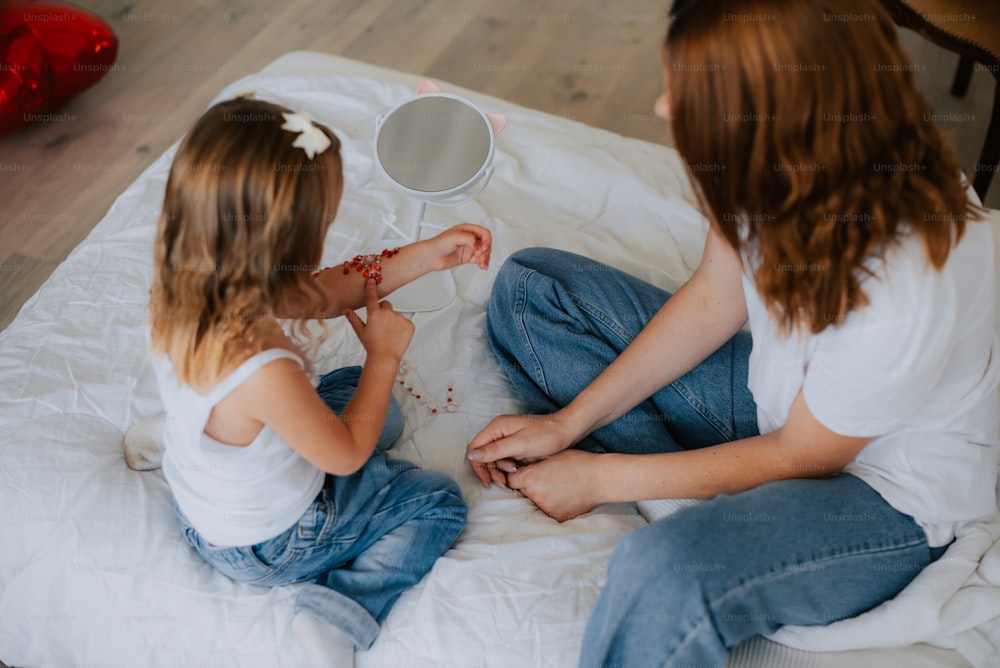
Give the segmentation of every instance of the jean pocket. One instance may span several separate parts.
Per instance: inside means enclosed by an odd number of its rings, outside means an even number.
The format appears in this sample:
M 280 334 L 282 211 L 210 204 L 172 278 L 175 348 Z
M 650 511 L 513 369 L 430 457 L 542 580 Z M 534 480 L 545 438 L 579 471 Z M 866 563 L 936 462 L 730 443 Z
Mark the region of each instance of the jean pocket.
M 297 538 L 307 543 L 314 543 L 322 536 L 329 514 L 329 505 L 325 494 L 321 493 L 317 498 L 306 510 L 296 525 L 295 532 Z
M 254 551 L 256 546 L 236 547 L 221 547 L 202 541 L 196 547 L 203 558 L 214 568 L 234 580 L 242 582 L 256 582 L 268 576 L 273 569 L 261 560 Z
M 292 529 L 292 536 L 289 542 L 290 549 L 305 553 L 311 553 L 317 550 L 333 549 L 337 545 L 353 544 L 360 536 L 367 524 L 362 513 L 354 507 L 360 507 L 364 504 L 346 502 L 343 508 L 338 508 L 338 501 L 344 501 L 335 494 L 324 490 L 305 512 L 298 522 Z M 351 501 L 357 502 L 363 490 L 350 488 Z M 340 496 L 346 495 L 342 491 Z

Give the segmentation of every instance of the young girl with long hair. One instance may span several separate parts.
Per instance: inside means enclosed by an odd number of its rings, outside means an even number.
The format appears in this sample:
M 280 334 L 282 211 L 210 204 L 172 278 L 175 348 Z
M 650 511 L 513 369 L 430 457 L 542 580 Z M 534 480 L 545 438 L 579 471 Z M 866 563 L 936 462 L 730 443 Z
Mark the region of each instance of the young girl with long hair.
M 467 454 L 479 479 L 517 488 L 555 519 L 569 519 L 605 502 L 676 498 L 706 498 L 627 536 L 609 559 L 608 580 L 585 631 L 581 666 L 724 666 L 728 650 L 753 635 L 772 633 L 784 625 L 821 625 L 864 612 L 894 596 L 945 550 L 963 524 L 996 514 L 998 342 L 994 333 L 994 260 L 989 228 L 914 82 L 913 70 L 887 14 L 875 0 L 676 0 L 663 52 L 666 91 L 655 107 L 672 125 L 675 140 L 710 222 L 703 257 L 694 275 L 673 296 L 626 274 L 556 250 L 530 249 L 514 254 L 499 272 L 487 314 L 492 346 L 536 416 L 499 416 L 470 442 Z
M 180 145 L 171 169 L 155 247 L 155 275 L 151 290 L 152 353 L 167 417 L 163 466 L 186 538 L 210 565 L 235 580 L 265 585 L 308 582 L 297 594 L 292 628 L 305 649 L 326 665 L 353 665 L 354 648 L 368 649 L 397 596 L 420 580 L 463 529 L 466 509 L 457 485 L 450 478 L 383 455 L 402 432 L 402 415 L 391 394 L 399 363 L 413 333 L 412 323 L 379 298 L 424 273 L 471 262 L 487 268 L 492 243 L 487 229 L 461 224 L 431 239 L 381 253 L 359 256 L 315 277 L 328 228 L 335 217 L 343 188 L 340 141 L 329 129 L 283 107 L 263 101 L 236 98 L 205 111 Z M 314 383 L 306 352 L 315 342 L 304 321 L 346 315 L 366 351 L 365 365 L 334 370 Z M 295 319 L 290 338 L 278 318 Z M 367 306 L 366 322 L 353 311 Z

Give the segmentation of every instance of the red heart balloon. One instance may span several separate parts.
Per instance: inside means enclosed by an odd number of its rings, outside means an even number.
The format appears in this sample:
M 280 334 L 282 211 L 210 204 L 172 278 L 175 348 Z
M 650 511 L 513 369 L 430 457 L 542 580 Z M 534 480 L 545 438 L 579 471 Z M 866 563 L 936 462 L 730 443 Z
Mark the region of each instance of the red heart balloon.
M 12 1 L 0 2 L 0 134 L 6 134 L 23 129 L 33 122 L 46 120 L 46 114 L 95 83 L 114 67 L 118 44 L 115 34 L 99 17 L 73 5 L 50 1 Z

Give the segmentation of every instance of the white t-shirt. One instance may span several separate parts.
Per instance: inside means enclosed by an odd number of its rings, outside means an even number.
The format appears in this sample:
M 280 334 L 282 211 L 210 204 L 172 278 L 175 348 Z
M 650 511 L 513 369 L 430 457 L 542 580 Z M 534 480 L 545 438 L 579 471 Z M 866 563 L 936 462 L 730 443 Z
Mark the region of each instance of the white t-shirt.
M 325 480 L 325 473 L 304 459 L 266 425 L 248 446 L 235 446 L 221 443 L 203 432 L 214 406 L 265 365 L 277 359 L 286 358 L 303 365 L 301 358 L 288 350 L 270 349 L 249 358 L 204 396 L 178 380 L 168 355 L 163 354 L 152 359 L 167 417 L 163 471 L 181 511 L 204 539 L 217 546 L 230 547 L 254 545 L 279 535 L 297 522 L 318 494 Z
M 871 302 L 818 334 L 781 336 L 759 297 L 753 278 L 744 272 L 743 283 L 753 341 L 749 367 L 749 386 L 757 405 L 760 432 L 765 434 L 782 426 L 800 389 L 813 416 L 829 430 L 846 436 L 875 437 L 844 470 L 864 480 L 898 510 L 912 516 L 925 529 L 930 546 L 946 545 L 963 523 L 991 518 L 996 512 L 996 484 L 998 453 L 998 382 L 1000 378 L 1000 341 L 994 331 L 995 292 L 993 246 L 989 225 L 973 221 L 939 273 L 926 261 L 922 239 L 911 234 L 887 254 L 884 262 L 871 263 L 877 278 L 866 278 L 861 285 Z

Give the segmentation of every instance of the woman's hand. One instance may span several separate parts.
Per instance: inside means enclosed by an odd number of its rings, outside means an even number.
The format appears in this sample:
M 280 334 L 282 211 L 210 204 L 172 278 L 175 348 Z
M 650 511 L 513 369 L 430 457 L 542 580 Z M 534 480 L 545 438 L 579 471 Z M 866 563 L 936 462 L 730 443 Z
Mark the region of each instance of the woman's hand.
M 475 264 L 482 269 L 488 269 L 492 247 L 492 237 L 488 230 L 476 224 L 458 224 L 436 236 L 421 243 L 426 243 L 429 255 L 428 262 L 432 269 L 436 271 L 451 269 L 462 264 Z
M 509 487 L 519 491 L 536 504 L 543 512 L 561 522 L 578 516 L 605 502 L 601 494 L 601 481 L 600 455 L 580 450 L 567 450 L 519 468 L 516 472 L 507 473 L 506 477 Z
M 344 313 L 370 358 L 390 357 L 397 361 L 401 360 L 414 332 L 414 326 L 412 322 L 394 310 L 390 302 L 386 300 L 379 302 L 376 281 L 370 277 L 365 284 L 367 313 L 368 319 L 366 324 L 352 309 L 345 309 Z
M 495 418 L 474 437 L 467 447 L 467 457 L 477 478 L 487 487 L 492 481 L 505 486 L 506 479 L 504 473 L 514 471 L 519 466 L 560 452 L 571 446 L 576 440 L 557 412 L 550 415 L 502 415 Z

